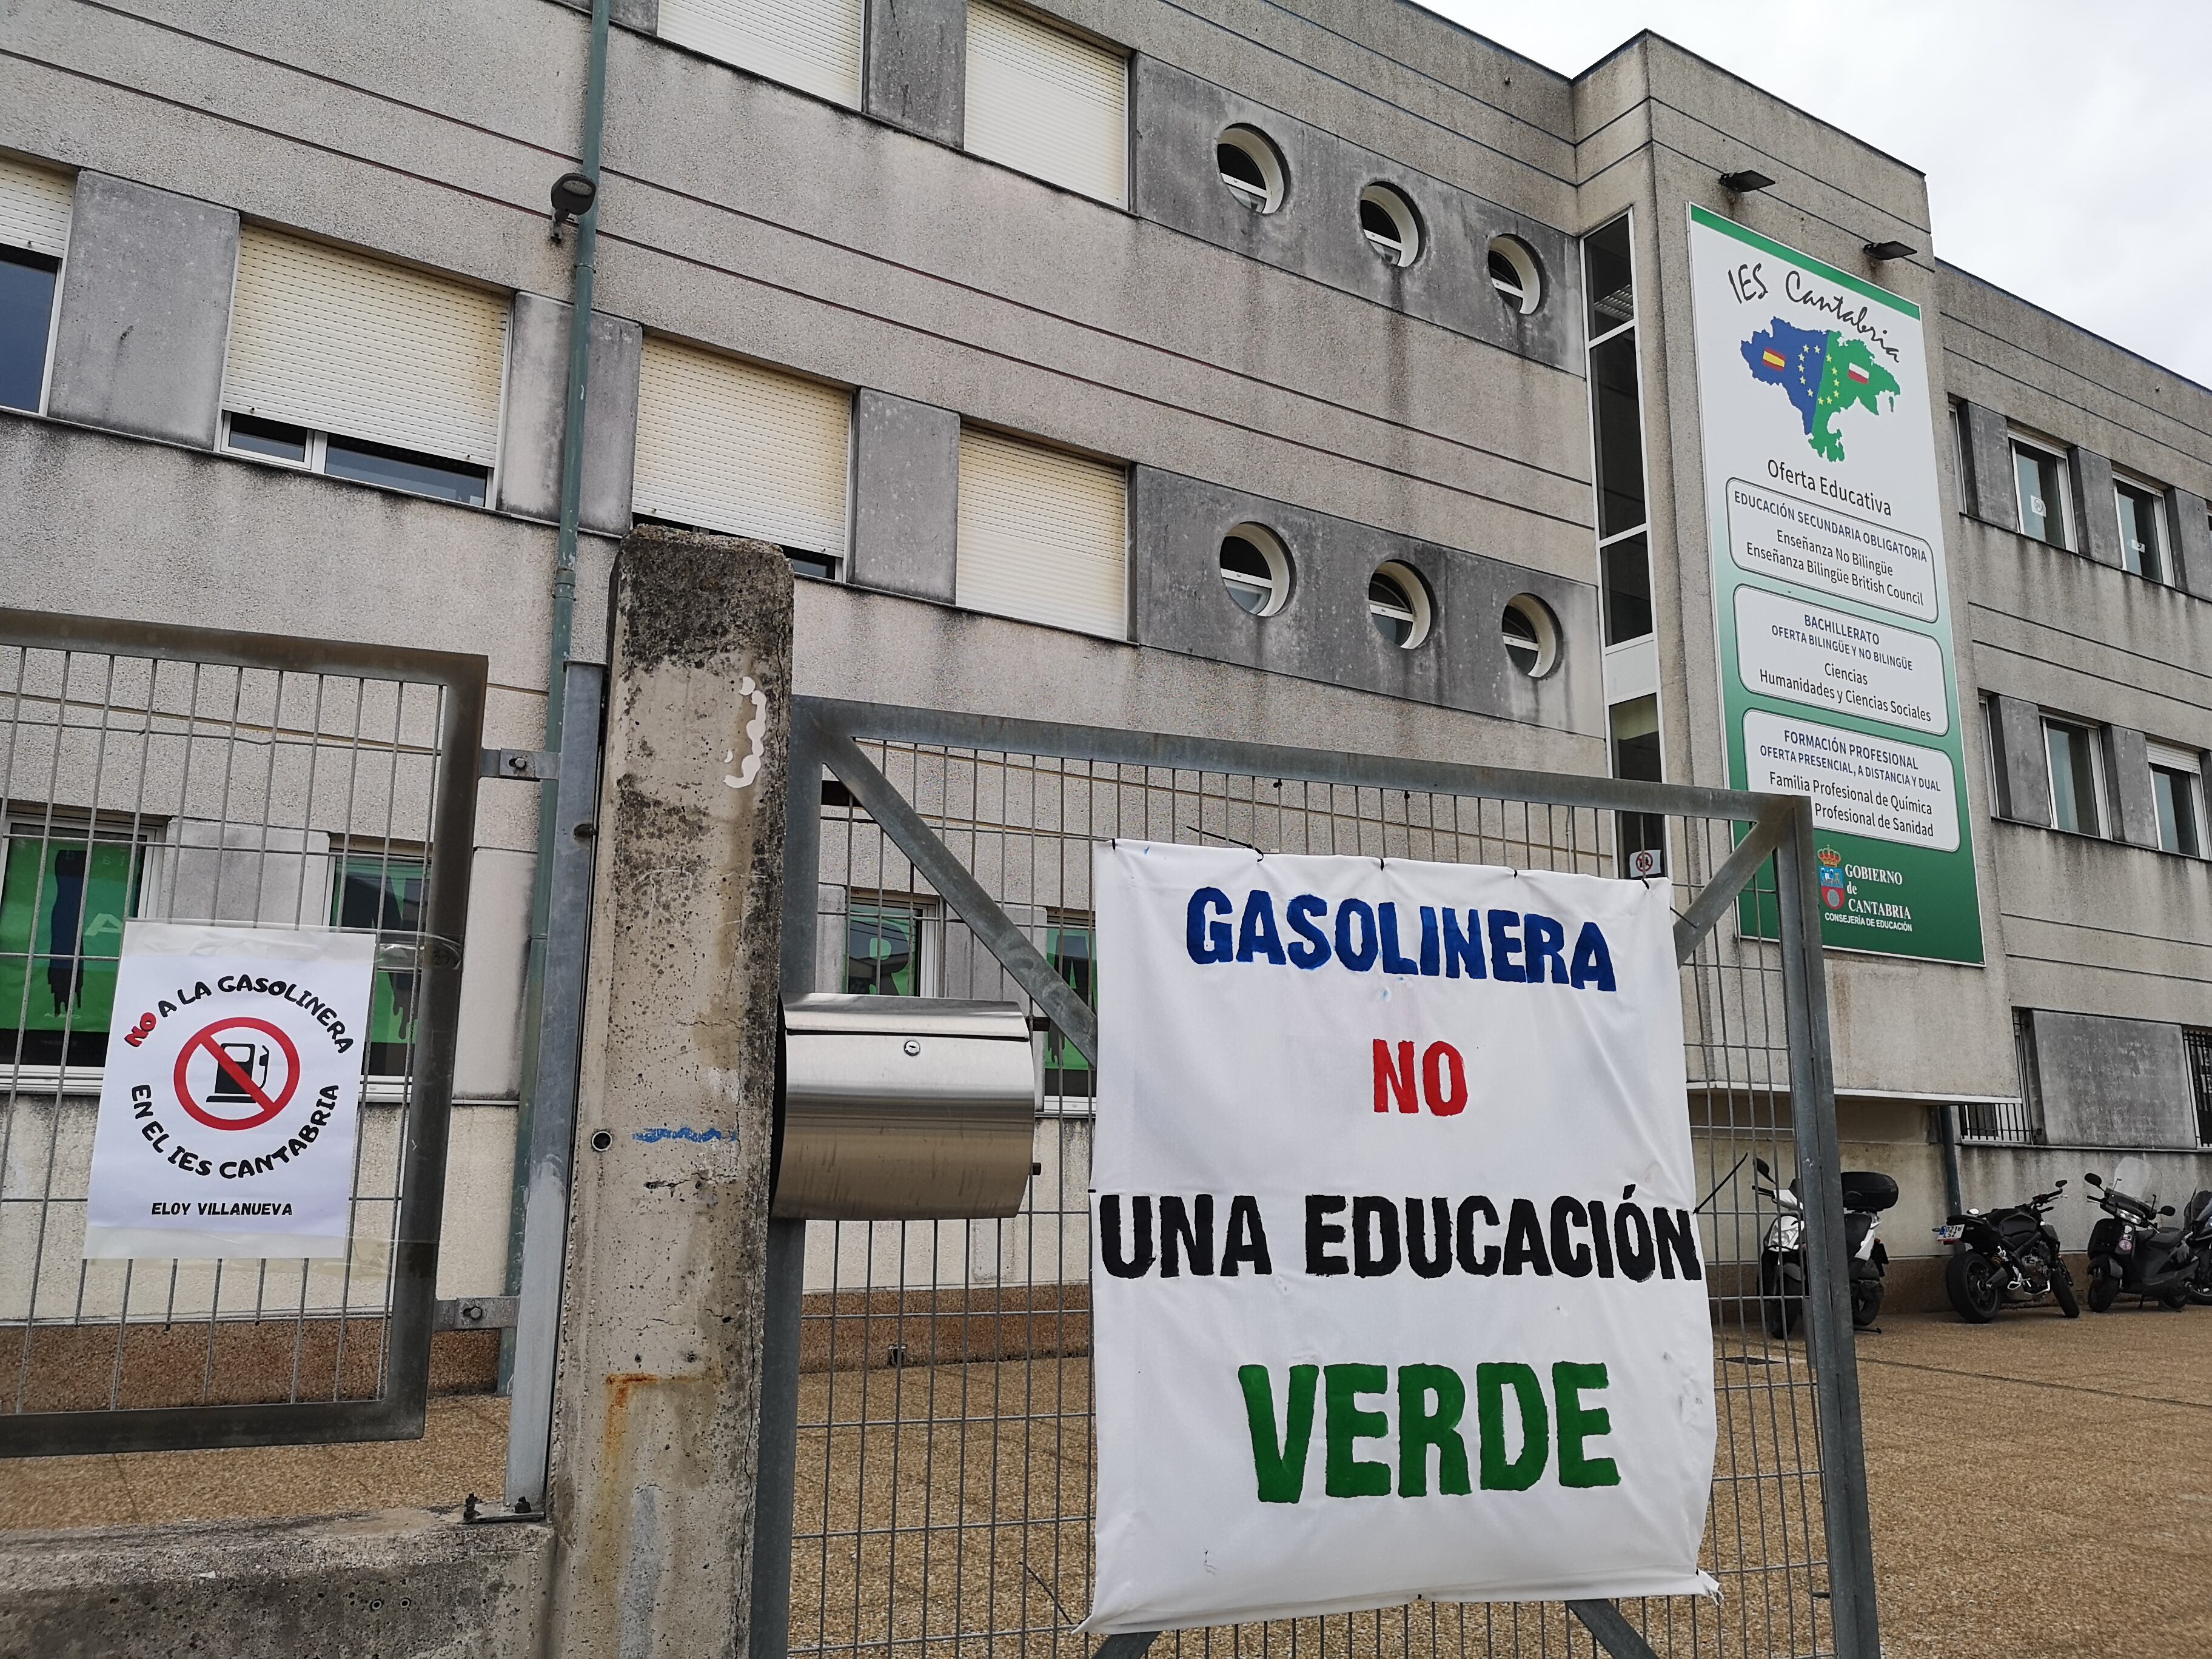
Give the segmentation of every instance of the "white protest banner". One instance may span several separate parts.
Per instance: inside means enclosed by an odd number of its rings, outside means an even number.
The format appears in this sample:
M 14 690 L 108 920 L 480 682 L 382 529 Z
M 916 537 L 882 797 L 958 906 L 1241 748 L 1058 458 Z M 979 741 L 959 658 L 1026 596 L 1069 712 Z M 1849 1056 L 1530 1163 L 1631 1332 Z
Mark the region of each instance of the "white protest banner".
M 1095 854 L 1101 1064 L 1093 1164 L 1097 1580 L 1087 1629 L 1112 1633 L 1310 1615 L 1431 1600 L 1530 1600 L 1712 1592 L 1697 1565 L 1714 1462 L 1713 1355 L 1695 1206 L 1670 886 L 1505 869 L 1120 842 Z
M 250 929 L 132 921 L 125 929 L 94 1146 L 83 1253 L 85 1258 L 298 1258 L 343 1256 L 347 1251 L 362 1060 L 376 944 L 368 933 Z

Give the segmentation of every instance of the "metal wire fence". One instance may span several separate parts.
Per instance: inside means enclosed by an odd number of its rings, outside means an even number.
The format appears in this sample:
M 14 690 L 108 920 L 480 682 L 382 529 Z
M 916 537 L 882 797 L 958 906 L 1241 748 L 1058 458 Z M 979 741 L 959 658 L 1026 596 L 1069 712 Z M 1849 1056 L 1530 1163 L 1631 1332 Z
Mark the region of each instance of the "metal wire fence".
M 483 687 L 482 659 L 0 611 L 0 1455 L 386 1436 L 420 1431 Z M 124 928 L 134 920 L 373 933 L 378 942 L 345 1256 L 327 1260 L 83 1260 L 87 1183 Z
M 787 988 L 1024 1000 L 1042 1028 L 1047 1092 L 1022 1211 L 1003 1222 L 808 1223 L 799 1341 L 788 1650 L 793 1655 L 947 1656 L 974 1650 L 1079 1659 L 1093 1570 L 1088 1064 L 841 778 L 823 773 L 802 731 L 794 737 L 793 791 L 823 791 L 810 835 L 795 811 L 790 882 L 811 855 L 819 867 L 812 897 L 787 893 Z M 1840 1448 L 1824 1437 L 1820 1383 L 1852 1358 L 1830 1307 L 1788 1304 L 1761 1283 L 1759 1256 L 1774 1211 L 1753 1194 L 1754 1158 L 1789 1176 L 1799 1157 L 1792 1103 L 1792 992 L 1771 862 L 1681 968 L 1690 1092 L 1686 1106 L 1707 1200 L 1699 1215 L 1715 1335 L 1719 1446 L 1702 1563 L 1723 1586 L 1718 1601 L 1656 1598 L 1621 1609 L 1660 1655 L 1804 1656 L 1875 1650 L 1837 1640 L 1824 1479 L 1856 1484 L 1863 1518 L 1855 1382 L 1826 1402 L 1849 1401 Z M 1438 786 L 1451 769 L 1404 765 L 1404 783 L 1326 781 L 1342 756 L 1268 776 L 1249 750 L 1199 765 L 1086 756 L 1079 734 L 1038 752 L 917 738 L 890 710 L 874 726 L 837 706 L 866 758 L 1078 994 L 1091 994 L 1091 848 L 1112 838 L 1252 845 L 1266 852 L 1337 854 L 1619 875 L 1614 811 Z M 1181 1655 L 1555 1655 L 1601 1650 L 1560 1604 L 1421 1605 L 1380 1612 L 1194 1632 L 1160 1638 Z M 1665 819 L 1678 911 L 1689 911 L 1740 842 L 1741 805 Z M 1826 1044 L 1798 1006 L 1799 1041 Z M 1870 1626 L 1872 1588 L 1852 1572 Z

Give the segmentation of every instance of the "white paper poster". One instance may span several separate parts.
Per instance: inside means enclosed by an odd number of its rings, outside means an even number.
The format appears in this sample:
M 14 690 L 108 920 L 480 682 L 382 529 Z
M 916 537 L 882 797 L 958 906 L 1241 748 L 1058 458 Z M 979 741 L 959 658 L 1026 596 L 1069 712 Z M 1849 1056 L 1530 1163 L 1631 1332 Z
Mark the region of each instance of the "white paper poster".
M 376 941 L 368 933 L 252 929 L 132 921 L 125 928 L 94 1146 L 83 1253 L 86 1258 L 333 1258 L 347 1253 L 361 1081 Z
M 1355 1610 L 1413 1601 L 1559 1599 L 1711 1592 L 1697 1564 L 1714 1462 L 1713 1353 L 1698 1237 L 1669 885 L 1462 866 L 1296 856 L 1122 842 L 1096 852 L 1101 1062 L 1091 1194 L 1098 1485 L 1094 1632 L 1156 1630 Z

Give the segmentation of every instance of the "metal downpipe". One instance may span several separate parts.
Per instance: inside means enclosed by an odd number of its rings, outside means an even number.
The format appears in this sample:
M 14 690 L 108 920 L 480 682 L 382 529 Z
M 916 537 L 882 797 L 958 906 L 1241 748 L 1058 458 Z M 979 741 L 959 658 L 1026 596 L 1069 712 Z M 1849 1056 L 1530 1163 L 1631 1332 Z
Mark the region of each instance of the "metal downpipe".
M 544 750 L 557 754 L 562 743 L 565 672 L 572 642 L 593 295 L 611 0 L 592 0 L 580 170 L 592 182 L 593 203 L 576 222 L 569 346 L 560 479 L 560 508 L 549 647 Z M 556 828 L 556 786 L 540 784 L 538 824 L 524 994 L 520 1097 L 512 1176 L 506 1290 L 519 1293 L 535 1107 L 540 1092 L 538 1075 Z M 500 1370 L 502 1388 L 511 1382 L 515 1333 L 503 1336 Z

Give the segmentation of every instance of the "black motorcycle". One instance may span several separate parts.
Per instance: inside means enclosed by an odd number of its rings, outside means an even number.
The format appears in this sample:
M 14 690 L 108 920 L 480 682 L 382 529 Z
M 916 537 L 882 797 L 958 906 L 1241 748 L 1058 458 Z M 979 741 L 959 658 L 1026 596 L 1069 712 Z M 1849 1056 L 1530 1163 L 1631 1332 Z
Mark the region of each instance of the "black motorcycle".
M 2055 1230 L 2045 1218 L 2068 1183 L 2062 1178 L 2053 1189 L 2016 1206 L 1954 1214 L 1935 1232 L 1938 1241 L 1960 1246 L 1946 1266 L 1945 1282 L 1948 1297 L 1961 1319 L 1972 1323 L 1990 1322 L 2004 1306 L 2027 1304 L 2050 1294 L 2067 1319 L 2079 1317 L 2081 1305 Z
M 2184 1237 L 2196 1260 L 2191 1288 L 2191 1298 L 2202 1305 L 2212 1305 L 2212 1188 L 2199 1189 L 2184 1209 L 2182 1221 Z
M 2156 1301 L 2170 1310 L 2181 1310 L 2191 1299 L 2197 1276 L 2197 1259 L 2180 1226 L 2164 1224 L 2176 1213 L 2171 1205 L 2162 1206 L 2109 1185 L 2093 1173 L 2084 1177 L 2100 1193 L 2096 1203 L 2106 1213 L 2092 1231 L 2088 1243 L 2090 1282 L 2087 1299 L 2092 1311 L 2106 1312 L 2123 1292 Z
M 1754 1159 L 1755 1170 L 1766 1184 L 1754 1181 L 1753 1190 L 1776 1205 L 1778 1212 L 1767 1229 L 1760 1256 L 1759 1285 L 1765 1328 L 1773 1338 L 1788 1338 L 1802 1316 L 1807 1279 L 1802 1204 L 1795 1179 L 1782 1188 L 1764 1159 Z M 1887 1250 L 1874 1235 L 1879 1225 L 1879 1213 L 1897 1203 L 1899 1191 L 1894 1178 L 1877 1171 L 1843 1171 L 1839 1179 L 1844 1207 L 1851 1315 L 1855 1328 L 1869 1328 L 1879 1315 L 1886 1289 Z

